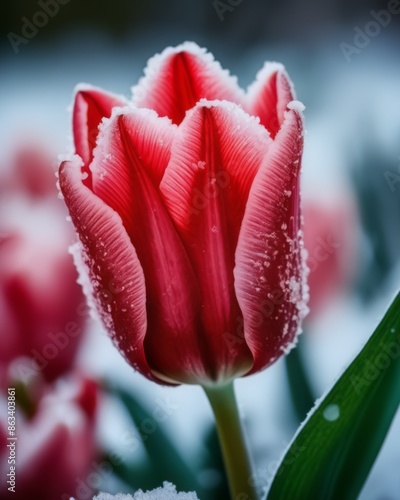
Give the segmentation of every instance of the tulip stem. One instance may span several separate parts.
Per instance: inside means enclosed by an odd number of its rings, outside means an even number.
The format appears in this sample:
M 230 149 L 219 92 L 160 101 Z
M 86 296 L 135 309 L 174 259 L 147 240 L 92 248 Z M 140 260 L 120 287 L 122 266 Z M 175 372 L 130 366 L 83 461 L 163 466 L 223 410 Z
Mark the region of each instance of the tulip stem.
M 208 398 L 216 420 L 217 430 L 220 442 L 231 494 L 232 500 L 257 500 L 257 495 L 252 485 L 251 479 L 252 471 L 248 452 L 241 424 L 234 392 L 233 381 L 223 386 L 208 387 L 202 386 Z

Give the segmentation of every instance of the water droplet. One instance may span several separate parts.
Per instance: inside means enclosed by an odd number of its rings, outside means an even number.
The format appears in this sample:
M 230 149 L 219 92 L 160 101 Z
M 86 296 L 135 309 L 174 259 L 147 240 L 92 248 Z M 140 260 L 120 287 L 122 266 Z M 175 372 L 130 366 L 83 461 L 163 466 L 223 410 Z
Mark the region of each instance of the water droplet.
M 338 405 L 334 404 L 329 404 L 323 411 L 323 415 L 325 419 L 326 420 L 331 422 L 335 421 L 339 418 L 340 414 L 340 409 Z

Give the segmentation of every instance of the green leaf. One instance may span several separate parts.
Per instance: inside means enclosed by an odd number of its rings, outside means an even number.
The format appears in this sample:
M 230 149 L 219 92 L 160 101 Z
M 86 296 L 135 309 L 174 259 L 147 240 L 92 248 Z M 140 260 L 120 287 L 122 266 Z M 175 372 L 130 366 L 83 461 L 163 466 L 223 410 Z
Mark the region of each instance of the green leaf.
M 102 460 L 113 464 L 113 473 L 124 483 L 125 483 L 130 490 L 135 490 L 140 488 L 143 490 L 151 490 L 161 485 L 163 481 L 163 477 L 158 475 L 158 471 L 153 468 L 150 462 L 146 460 L 138 464 L 126 461 L 115 463 L 114 456 L 106 452 L 103 453 Z
M 286 373 L 293 409 L 298 423 L 303 422 L 307 414 L 313 406 L 316 399 L 314 396 L 313 391 L 305 365 L 304 360 L 304 347 L 305 333 L 303 333 L 300 338 L 297 347 L 290 352 L 285 358 L 285 365 Z
M 400 295 L 399 293 L 381 322 L 365 346 L 324 399 L 319 402 L 285 455 L 275 476 L 267 497 L 269 500 L 290 498 L 292 500 L 308 498 L 315 500 L 345 499 L 355 499 L 361 490 L 389 429 L 391 423 L 400 403 Z
M 156 484 L 153 487 L 159 486 L 163 481 L 169 481 L 176 485 L 178 490 L 187 491 L 197 491 L 200 496 L 202 489 L 193 470 L 189 466 L 174 445 L 165 432 L 161 423 L 155 420 L 151 413 L 129 392 L 122 388 L 111 385 L 107 387 L 113 394 L 117 396 L 125 407 L 137 429 L 142 430 L 140 436 L 147 453 L 150 465 L 153 471 L 153 478 Z M 129 472 L 126 468 L 119 471 L 121 477 L 126 482 L 132 483 L 129 479 Z M 136 482 L 136 477 L 135 470 L 133 467 L 131 475 L 135 476 L 134 482 Z
M 228 480 L 226 476 L 225 468 L 220 444 L 216 427 L 217 426 L 213 423 L 207 430 L 203 438 L 204 446 L 207 451 L 201 463 L 201 471 L 204 472 L 204 470 L 213 471 L 215 475 L 214 480 L 217 479 L 214 484 L 206 488 L 207 494 L 203 496 L 209 500 L 217 500 L 229 498 L 229 489 Z

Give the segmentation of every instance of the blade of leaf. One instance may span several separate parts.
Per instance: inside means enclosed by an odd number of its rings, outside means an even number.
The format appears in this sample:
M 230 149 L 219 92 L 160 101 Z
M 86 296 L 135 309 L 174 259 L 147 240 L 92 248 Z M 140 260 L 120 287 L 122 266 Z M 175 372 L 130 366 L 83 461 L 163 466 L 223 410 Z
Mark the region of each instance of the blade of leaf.
M 293 409 L 298 422 L 299 423 L 303 421 L 310 410 L 313 406 L 316 399 L 313 394 L 313 391 L 305 365 L 304 360 L 304 354 L 303 350 L 304 346 L 305 333 L 303 333 L 296 348 L 291 351 L 285 358 L 285 368 Z
M 400 404 L 400 294 L 398 294 L 381 322 L 363 349 L 343 374 L 325 398 L 319 401 L 298 433 L 282 461 L 273 481 L 267 497 L 270 500 L 288 498 L 293 500 L 306 498 L 330 500 L 335 498 L 354 499 L 359 494 L 384 440 L 393 418 Z
M 201 463 L 201 471 L 207 470 L 212 471 L 219 477 L 219 482 L 206 488 L 208 494 L 203 497 L 209 500 L 219 500 L 222 498 L 229 498 L 229 487 L 227 478 L 220 444 L 216 427 L 214 422 L 207 430 L 203 439 L 204 445 L 207 451 Z
M 138 464 L 126 461 L 116 464 L 114 463 L 113 456 L 106 453 L 104 453 L 102 459 L 109 463 L 113 463 L 113 473 L 132 490 L 140 489 L 145 490 L 150 490 L 159 486 L 163 481 L 163 477 L 158 475 L 158 471 L 152 465 L 148 460 L 142 463 Z
M 154 432 L 148 433 L 143 437 L 143 444 L 147 452 L 150 461 L 158 476 L 162 476 L 164 482 L 166 480 L 175 484 L 178 489 L 185 491 L 196 491 L 201 495 L 202 489 L 193 471 L 187 464 L 174 445 L 163 430 L 161 425 L 157 422 L 157 427 Z M 107 388 L 120 399 L 138 429 L 141 429 L 143 422 L 155 421 L 150 412 L 141 404 L 126 390 L 120 387 L 110 386 Z

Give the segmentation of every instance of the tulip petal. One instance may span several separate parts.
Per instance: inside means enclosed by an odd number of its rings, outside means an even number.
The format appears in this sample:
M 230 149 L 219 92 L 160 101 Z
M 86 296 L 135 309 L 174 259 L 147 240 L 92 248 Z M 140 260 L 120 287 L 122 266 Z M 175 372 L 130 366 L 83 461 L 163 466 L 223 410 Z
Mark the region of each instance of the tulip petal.
M 174 48 L 169 47 L 149 60 L 144 76 L 133 89 L 133 101 L 139 107 L 153 109 L 161 116 L 168 116 L 174 123 L 179 124 L 183 119 L 187 110 L 191 109 L 202 97 L 211 100 L 217 99 L 226 100 L 240 104 L 244 102 L 244 94 L 238 85 L 235 77 L 230 76 L 228 71 L 222 69 L 221 65 L 216 61 L 212 55 L 192 42 L 187 42 Z
M 73 112 L 73 133 L 76 152 L 82 159 L 84 163 L 83 171 L 89 173 L 88 168 L 93 156 L 93 150 L 96 144 L 100 124 L 102 119 L 110 117 L 113 108 L 126 105 L 126 101 L 122 98 L 93 87 L 80 85 L 76 90 Z M 84 182 L 84 183 L 90 187 L 90 174 Z
M 307 313 L 305 275 L 305 259 L 300 228 L 299 191 L 299 178 L 300 162 L 303 145 L 303 125 L 299 103 L 291 103 L 285 115 L 284 122 L 274 141 L 264 162 L 256 176 L 250 192 L 236 250 L 235 285 L 237 296 L 244 318 L 244 336 L 254 356 L 254 365 L 249 373 L 253 373 L 269 365 L 287 349 L 291 346 L 299 327 L 302 318 Z
M 81 243 L 82 256 L 86 270 L 79 269 L 84 290 L 117 347 L 132 366 L 150 379 L 157 380 L 152 374 L 145 357 L 143 344 L 146 330 L 146 297 L 143 271 L 135 250 L 117 213 L 109 207 L 88 188 L 83 184 L 81 171 L 82 161 L 77 157 L 70 161 L 66 161 L 61 164 L 59 177 L 60 187 Z
M 131 211 L 132 181 L 134 159 L 126 156 L 127 153 L 135 156 L 141 165 L 154 187 L 158 188 L 166 167 L 169 161 L 172 142 L 177 127 L 167 118 L 160 118 L 153 110 L 124 107 L 115 111 L 112 116 L 111 120 L 106 120 L 104 126 L 100 126 L 100 131 L 97 148 L 94 153 L 94 159 L 90 167 L 94 190 L 100 197 L 115 199 L 112 201 L 118 203 L 116 209 L 118 213 Z M 130 217 L 127 212 L 126 217 Z
M 154 373 L 168 381 L 189 383 L 199 379 L 207 380 L 207 353 L 203 347 L 200 313 L 200 302 L 197 282 L 190 262 L 161 197 L 158 186 L 163 170 L 169 159 L 171 142 L 176 127 L 166 118 L 158 118 L 154 112 L 142 109 L 132 109 L 127 113 L 116 114 L 104 127 L 95 152 L 92 167 L 94 192 L 119 214 L 135 248 L 145 276 L 148 326 L 145 341 L 146 358 Z
M 166 204 L 183 241 L 199 281 L 202 300 L 202 317 L 211 367 L 216 367 L 215 379 L 226 378 L 243 370 L 248 370 L 252 358 L 242 336 L 239 340 L 231 332 L 242 332 L 241 314 L 235 295 L 233 273 L 235 248 L 248 194 L 253 180 L 271 141 L 266 130 L 258 124 L 257 120 L 249 116 L 236 104 L 218 101 L 201 101 L 186 117 L 179 128 L 172 149 L 171 159 L 160 186 Z
M 254 83 L 248 88 L 247 103 L 245 108 L 251 115 L 259 117 L 261 122 L 269 131 L 273 139 L 284 121 L 284 115 L 288 104 L 296 98 L 293 86 L 282 64 L 267 62 L 257 75 Z

